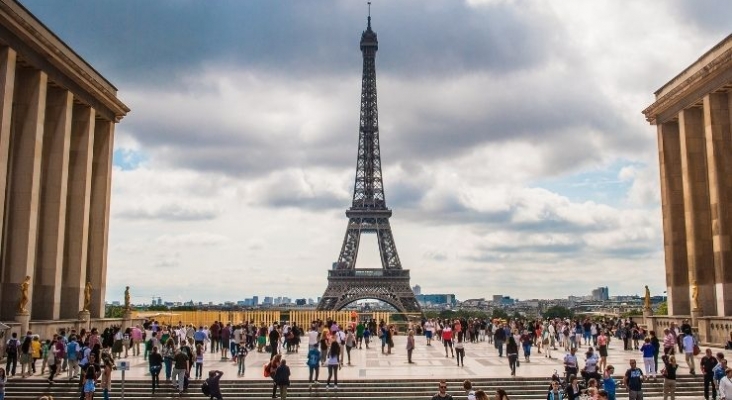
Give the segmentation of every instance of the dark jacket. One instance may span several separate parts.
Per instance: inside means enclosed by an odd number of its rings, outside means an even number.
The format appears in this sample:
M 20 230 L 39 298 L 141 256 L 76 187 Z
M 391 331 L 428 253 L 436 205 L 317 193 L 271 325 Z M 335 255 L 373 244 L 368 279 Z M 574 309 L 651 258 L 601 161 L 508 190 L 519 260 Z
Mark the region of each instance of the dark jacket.
M 277 369 L 274 377 L 274 381 L 277 385 L 284 386 L 290 386 L 290 371 L 289 367 L 285 364 L 281 364 Z

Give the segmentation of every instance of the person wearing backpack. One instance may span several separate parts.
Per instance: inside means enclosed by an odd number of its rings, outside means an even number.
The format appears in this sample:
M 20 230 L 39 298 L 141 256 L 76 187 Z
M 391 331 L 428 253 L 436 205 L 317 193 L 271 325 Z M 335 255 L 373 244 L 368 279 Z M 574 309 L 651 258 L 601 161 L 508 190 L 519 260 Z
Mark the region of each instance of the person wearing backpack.
M 15 375 L 18 359 L 18 354 L 20 346 L 20 342 L 17 337 L 17 333 L 13 332 L 10 339 L 6 342 L 6 358 L 7 356 L 5 372 L 10 376 L 14 376 Z

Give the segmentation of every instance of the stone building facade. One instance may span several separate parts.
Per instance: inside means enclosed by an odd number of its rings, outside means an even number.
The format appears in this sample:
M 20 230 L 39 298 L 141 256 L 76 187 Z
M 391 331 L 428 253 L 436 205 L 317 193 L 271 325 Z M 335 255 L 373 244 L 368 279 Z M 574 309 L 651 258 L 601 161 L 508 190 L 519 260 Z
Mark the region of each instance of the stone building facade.
M 695 62 L 655 92 L 656 101 L 642 112 L 646 118 L 657 129 L 660 169 L 666 275 L 669 315 L 690 316 L 696 321 L 703 317 L 732 317 L 732 249 L 730 238 L 732 231 L 732 134 L 731 127 L 732 93 L 732 34 L 703 55 Z
M 19 3 L 13 0 L 0 0 L 0 320 L 14 320 L 21 313 L 33 320 L 75 319 L 87 307 L 91 318 L 104 317 L 112 161 L 115 125 L 130 111 L 117 97 L 117 89 Z M 29 277 L 27 289 L 21 285 Z M 21 298 L 27 298 L 26 305 L 21 304 Z

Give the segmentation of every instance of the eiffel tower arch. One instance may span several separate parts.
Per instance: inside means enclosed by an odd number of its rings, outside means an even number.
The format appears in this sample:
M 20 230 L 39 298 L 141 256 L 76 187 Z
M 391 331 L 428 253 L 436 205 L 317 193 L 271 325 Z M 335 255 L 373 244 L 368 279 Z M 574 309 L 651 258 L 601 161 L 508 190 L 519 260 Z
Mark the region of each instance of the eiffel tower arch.
M 381 169 L 376 82 L 375 55 L 378 48 L 377 34 L 371 29 L 371 18 L 369 14 L 367 28 L 362 34 L 360 45 L 363 57 L 363 68 L 357 165 L 352 205 L 346 212 L 348 224 L 338 260 L 328 274 L 328 285 L 318 305 L 318 310 L 340 310 L 349 304 L 362 299 L 377 299 L 389 304 L 401 313 L 421 313 L 421 309 L 411 288 L 409 270 L 402 269 L 389 220 L 393 212 L 386 206 Z M 355 269 L 361 235 L 365 233 L 377 235 L 378 245 L 382 268 Z

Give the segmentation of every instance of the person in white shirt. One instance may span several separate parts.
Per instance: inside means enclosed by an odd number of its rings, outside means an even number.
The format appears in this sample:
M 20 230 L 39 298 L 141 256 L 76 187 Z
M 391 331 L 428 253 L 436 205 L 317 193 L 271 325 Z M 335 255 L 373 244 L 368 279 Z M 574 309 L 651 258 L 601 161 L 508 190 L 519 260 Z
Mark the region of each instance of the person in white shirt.
M 686 361 L 689 367 L 690 373 L 692 375 L 696 375 L 695 371 L 694 348 L 695 343 L 694 340 L 693 335 L 684 335 L 683 340 L 683 348 L 685 356 Z
M 318 341 L 319 336 L 319 332 L 317 327 L 316 326 L 312 326 L 310 331 L 308 333 L 308 343 L 309 349 L 318 348 L 319 340 Z
M 732 400 L 732 368 L 726 368 L 726 376 L 721 379 L 719 385 L 719 395 L 721 400 Z
M 426 340 L 426 345 L 431 347 L 431 343 L 434 332 L 434 324 L 431 320 L 427 320 L 424 325 L 425 334 Z

